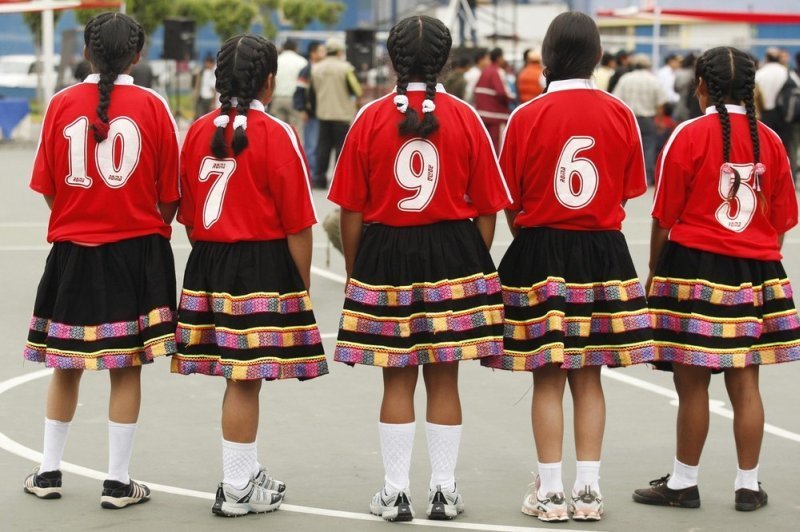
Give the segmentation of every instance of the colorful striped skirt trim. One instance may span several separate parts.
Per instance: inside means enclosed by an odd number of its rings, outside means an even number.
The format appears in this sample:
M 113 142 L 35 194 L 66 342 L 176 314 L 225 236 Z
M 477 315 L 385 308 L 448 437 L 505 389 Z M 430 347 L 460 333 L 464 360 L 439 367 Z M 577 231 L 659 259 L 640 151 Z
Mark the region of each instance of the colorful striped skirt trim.
M 651 361 L 654 357 L 650 319 L 642 286 L 637 277 L 623 235 L 617 231 L 584 232 L 541 228 L 522 229 L 509 248 L 499 268 L 505 305 L 504 354 L 498 358 L 482 361 L 486 367 L 516 371 L 531 371 L 548 364 L 556 364 L 567 370 L 596 365 L 625 366 Z
M 81 246 L 68 242 L 55 243 L 49 255 L 38 293 L 24 351 L 24 359 L 60 369 L 115 369 L 151 363 L 156 357 L 171 355 L 176 351 L 174 332 L 176 323 L 174 264 L 169 242 L 161 236 L 152 235 L 94 247 Z
M 468 221 L 457 221 L 410 227 L 369 226 L 365 232 L 351 279 L 347 287 L 334 360 L 349 364 L 363 364 L 384 367 L 400 367 L 475 359 L 501 355 L 502 349 L 503 309 L 500 282 L 490 256 L 474 224 Z
M 327 363 L 310 299 L 292 259 L 285 240 L 227 243 L 196 242 L 188 261 L 179 307 L 179 317 L 176 335 L 178 350 L 172 361 L 172 372 L 182 374 L 196 373 L 240 380 L 297 378 L 303 380 L 314 378 L 328 373 Z
M 656 269 L 649 299 L 652 310 L 652 323 L 655 339 L 657 368 L 669 370 L 674 363 L 705 367 L 715 370 L 744 367 L 757 364 L 771 364 L 800 360 L 800 320 L 792 298 L 792 289 L 780 261 L 763 261 L 730 257 L 688 248 L 673 242 L 668 242 Z

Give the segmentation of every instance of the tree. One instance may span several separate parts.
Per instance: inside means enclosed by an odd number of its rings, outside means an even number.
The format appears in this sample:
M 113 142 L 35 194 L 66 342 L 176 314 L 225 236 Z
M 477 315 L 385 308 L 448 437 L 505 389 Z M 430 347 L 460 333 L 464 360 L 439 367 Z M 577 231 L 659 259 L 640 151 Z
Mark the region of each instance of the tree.
M 292 24 L 295 29 L 300 29 L 304 28 L 313 21 L 317 20 L 328 27 L 337 23 L 341 14 L 345 10 L 345 5 L 341 2 L 329 2 L 325 0 L 283 0 L 283 11 L 284 15 Z
M 174 0 L 127 0 L 126 5 L 126 12 L 140 23 L 148 36 L 152 34 L 162 23 L 164 19 L 175 13 L 177 5 Z M 94 16 L 101 12 L 108 11 L 108 9 L 92 9 L 88 10 L 77 10 L 76 17 L 79 23 L 85 25 Z

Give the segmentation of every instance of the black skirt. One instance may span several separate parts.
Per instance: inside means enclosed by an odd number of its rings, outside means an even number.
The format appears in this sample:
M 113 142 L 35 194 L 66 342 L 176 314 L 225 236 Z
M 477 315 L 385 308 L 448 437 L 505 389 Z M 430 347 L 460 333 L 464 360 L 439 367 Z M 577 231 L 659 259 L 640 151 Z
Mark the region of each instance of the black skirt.
M 24 357 L 29 360 L 46 363 L 47 367 L 66 369 L 114 369 L 152 362 L 154 357 L 173 354 L 175 350 L 175 302 L 176 286 L 174 261 L 169 241 L 160 235 L 149 235 L 98 246 L 87 246 L 66 242 L 56 242 L 51 249 L 38 290 Z
M 302 380 L 314 378 L 328 373 L 327 363 L 309 296 L 290 254 L 286 240 L 229 243 L 195 242 L 187 263 L 180 303 L 177 335 L 178 353 L 172 360 L 172 371 L 181 374 L 201 373 L 239 380 L 298 378 Z
M 505 306 L 505 351 L 502 357 L 483 361 L 484 365 L 499 369 L 529 371 L 554 362 L 564 369 L 577 369 L 585 366 L 604 365 L 615 367 L 647 362 L 653 359 L 652 334 L 644 290 L 637 276 L 623 234 L 618 231 L 581 231 L 546 228 L 526 228 L 521 230 L 510 246 L 499 267 Z
M 715 370 L 787 362 L 800 359 L 800 320 L 792 298 L 792 288 L 780 261 L 765 261 L 732 257 L 689 248 L 673 242 L 668 242 L 657 265 L 649 298 L 653 322 L 657 367 L 670 370 L 673 363 L 705 367 Z
M 373 224 L 365 230 L 346 294 L 334 359 L 340 362 L 388 367 L 401 367 L 440 362 L 451 362 L 499 355 L 502 351 L 502 301 L 498 276 L 488 250 L 472 221 L 451 221 L 421 226 L 397 227 Z

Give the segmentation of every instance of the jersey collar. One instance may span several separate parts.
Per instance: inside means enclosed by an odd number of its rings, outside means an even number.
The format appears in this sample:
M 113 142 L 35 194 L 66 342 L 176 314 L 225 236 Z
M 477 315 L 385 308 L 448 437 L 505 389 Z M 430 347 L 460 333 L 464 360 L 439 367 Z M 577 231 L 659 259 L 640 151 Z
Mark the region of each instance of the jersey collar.
M 561 80 L 550 82 L 547 89 L 547 94 L 559 91 L 581 89 L 597 89 L 595 83 L 589 79 L 570 79 L 566 80 Z
M 427 87 L 425 83 L 421 82 L 412 82 L 407 84 L 407 91 L 425 91 Z M 441 83 L 437 83 L 436 88 L 436 92 L 443 93 L 447 93 L 444 87 Z M 393 90 L 395 93 L 397 89 L 396 85 Z
M 116 85 L 133 85 L 133 77 L 129 75 L 123 74 L 119 74 L 114 83 Z M 84 80 L 85 83 L 91 83 L 95 84 L 99 83 L 100 78 L 100 74 L 89 74 Z
M 265 107 L 263 103 L 259 100 L 252 100 L 250 103 L 249 108 L 263 112 L 265 112 Z M 230 102 L 231 106 L 235 108 L 238 104 L 237 98 L 233 97 Z
M 746 110 L 744 106 L 727 104 L 725 106 L 729 113 L 734 114 L 746 114 Z M 713 114 L 717 113 L 716 107 L 711 106 L 706 108 L 705 113 L 706 115 Z

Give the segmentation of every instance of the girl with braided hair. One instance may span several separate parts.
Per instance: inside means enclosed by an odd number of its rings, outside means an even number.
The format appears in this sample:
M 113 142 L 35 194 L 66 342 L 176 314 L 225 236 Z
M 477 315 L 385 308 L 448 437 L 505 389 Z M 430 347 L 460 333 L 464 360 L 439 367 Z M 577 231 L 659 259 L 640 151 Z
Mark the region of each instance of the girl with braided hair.
M 264 112 L 274 92 L 278 52 L 273 44 L 260 36 L 238 35 L 225 41 L 217 56 L 216 89 L 220 96 L 221 108 L 198 119 L 189 129 L 181 152 L 181 183 L 184 194 L 177 220 L 185 225 L 193 247 L 187 263 L 180 302 L 177 334 L 178 353 L 172 359 L 172 372 L 186 375 L 195 373 L 226 378 L 226 390 L 222 405 L 222 445 L 223 479 L 218 487 L 212 512 L 223 517 L 275 511 L 283 501 L 285 484 L 271 477 L 256 459 L 260 388 L 263 380 L 288 379 L 311 379 L 328 373 L 325 355 L 309 297 L 312 239 L 311 226 L 318 222 L 312 200 L 307 164 L 294 129 Z
M 657 187 L 653 211 L 649 288 L 658 369 L 672 369 L 679 399 L 676 454 L 672 473 L 650 483 L 652 487 L 634 491 L 633 499 L 639 503 L 696 508 L 700 506 L 698 483 L 699 461 L 709 428 L 708 391 L 711 375 L 722 371 L 734 414 L 733 423 L 738 462 L 734 486 L 736 511 L 753 511 L 767 504 L 767 497 L 758 480 L 759 455 L 763 437 L 764 411 L 759 389 L 759 365 L 800 360 L 800 321 L 792 299 L 792 289 L 780 261 L 783 234 L 798 223 L 798 209 L 790 167 L 780 137 L 756 119 L 754 97 L 756 65 L 748 55 L 733 47 L 719 47 L 706 51 L 697 61 L 695 73 L 698 100 L 706 115 L 680 124 L 663 149 L 657 165 Z
M 44 195 L 51 210 L 47 240 L 53 244 L 38 291 L 24 358 L 55 368 L 48 392 L 42 464 L 25 481 L 24 490 L 41 498 L 61 497 L 61 458 L 77 404 L 80 381 L 84 370 L 109 369 L 111 384 L 109 412 L 109 470 L 100 501 L 104 508 L 118 508 L 149 500 L 149 488 L 130 479 L 128 471 L 140 405 L 140 368 L 158 356 L 175 353 L 175 271 L 169 239 L 179 196 L 177 128 L 165 101 L 154 92 L 133 85 L 129 70 L 139 60 L 144 41 L 142 26 L 126 15 L 110 12 L 97 15 L 84 27 L 85 55 L 94 72 L 83 81 L 54 95 L 46 112 L 30 188 Z
M 626 200 L 642 195 L 646 190 L 643 152 L 636 119 L 631 109 L 613 96 L 598 89 L 591 80 L 602 53 L 597 25 L 589 16 L 579 12 L 566 12 L 553 19 L 541 46 L 547 84 L 546 93 L 520 106 L 511 115 L 499 161 L 508 181 L 515 203 L 505 210 L 514 239 L 498 268 L 503 287 L 506 320 L 504 354 L 485 363 L 488 367 L 533 373 L 531 419 L 538 461 L 538 474 L 523 499 L 522 512 L 544 521 L 601 520 L 605 508 L 599 484 L 605 413 L 601 368 L 627 366 L 652 360 L 652 336 L 645 296 L 621 230 Z M 576 461 L 576 477 L 571 491 L 565 494 L 562 479 L 562 455 L 564 431 L 563 396 L 568 383 L 573 400 Z
M 495 356 L 502 352 L 503 313 L 498 275 L 488 251 L 494 235 L 496 212 L 510 203 L 508 191 L 495 159 L 489 135 L 472 107 L 445 92 L 437 80 L 451 49 L 451 35 L 441 21 L 425 16 L 414 16 L 401 21 L 391 29 L 386 45 L 398 80 L 395 91 L 361 108 L 349 132 L 335 171 L 329 198 L 342 207 L 341 229 L 348 280 L 335 355 L 336 361 L 382 367 L 384 387 L 379 429 L 385 472 L 384 485 L 370 503 L 371 512 L 391 521 L 408 521 L 414 516 L 409 489 L 409 472 L 415 429 L 414 393 L 421 365 L 427 394 L 426 430 L 432 470 L 426 515 L 432 519 L 453 519 L 463 510 L 463 501 L 456 487 L 455 472 L 462 424 L 458 382 L 459 361 Z

